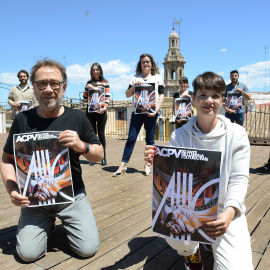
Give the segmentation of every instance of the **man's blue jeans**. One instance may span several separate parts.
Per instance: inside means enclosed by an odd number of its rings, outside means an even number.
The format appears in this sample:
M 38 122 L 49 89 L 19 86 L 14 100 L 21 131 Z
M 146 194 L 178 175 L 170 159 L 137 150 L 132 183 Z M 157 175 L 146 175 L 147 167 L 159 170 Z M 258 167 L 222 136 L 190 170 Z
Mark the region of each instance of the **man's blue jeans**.
M 244 112 L 237 114 L 230 114 L 226 112 L 225 115 L 228 119 L 229 118 L 232 123 L 234 123 L 234 121 L 238 124 L 242 126 L 243 126 L 245 117 L 245 112 Z
M 146 132 L 146 144 L 149 145 L 153 145 L 154 143 L 154 137 L 155 133 L 156 123 L 158 116 L 158 114 L 155 115 L 155 117 L 149 117 L 145 114 L 136 114 L 132 113 L 131 118 L 128 137 L 125 147 L 122 159 L 122 162 L 128 163 L 133 151 L 136 141 L 138 135 L 143 124 L 145 128 Z

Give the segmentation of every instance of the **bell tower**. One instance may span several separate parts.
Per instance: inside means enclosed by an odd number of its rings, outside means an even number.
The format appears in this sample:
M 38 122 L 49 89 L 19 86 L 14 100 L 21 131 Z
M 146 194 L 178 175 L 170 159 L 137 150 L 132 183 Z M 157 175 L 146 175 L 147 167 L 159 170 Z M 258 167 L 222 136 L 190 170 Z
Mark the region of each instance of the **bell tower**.
M 169 39 L 169 47 L 168 52 L 165 58 L 163 63 L 164 67 L 164 73 L 165 93 L 165 97 L 172 97 L 175 92 L 179 91 L 179 81 L 180 77 L 184 76 L 184 65 L 185 63 L 184 58 L 180 52 L 179 42 L 179 38 L 177 34 L 174 30 L 176 29 L 174 28 L 173 27 L 173 32 L 170 34 Z

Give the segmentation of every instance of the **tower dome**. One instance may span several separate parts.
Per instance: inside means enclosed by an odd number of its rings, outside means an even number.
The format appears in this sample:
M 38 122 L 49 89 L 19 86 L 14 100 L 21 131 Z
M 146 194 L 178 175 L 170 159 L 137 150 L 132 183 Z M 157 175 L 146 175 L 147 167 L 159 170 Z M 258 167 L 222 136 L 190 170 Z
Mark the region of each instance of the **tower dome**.
M 169 47 L 168 52 L 165 58 L 163 63 L 164 67 L 164 74 L 165 92 L 165 96 L 168 97 L 172 97 L 175 92 L 179 91 L 179 81 L 180 77 L 184 76 L 184 65 L 185 63 L 184 58 L 180 52 L 179 41 L 179 37 L 177 33 L 174 32 L 175 28 L 173 28 L 173 32 L 170 34 L 169 39 Z

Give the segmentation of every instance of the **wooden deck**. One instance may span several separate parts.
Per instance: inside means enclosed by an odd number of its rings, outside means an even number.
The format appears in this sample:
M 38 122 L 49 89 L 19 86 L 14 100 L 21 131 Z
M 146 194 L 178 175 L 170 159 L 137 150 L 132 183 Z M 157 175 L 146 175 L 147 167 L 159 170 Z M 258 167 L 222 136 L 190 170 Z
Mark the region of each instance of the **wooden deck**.
M 32 270 L 53 269 L 57 270 L 80 269 L 104 270 L 109 269 L 160 269 L 165 270 L 184 269 L 183 260 L 173 249 L 169 247 L 164 239 L 151 232 L 151 177 L 143 176 L 143 156 L 144 142 L 137 142 L 130 163 L 127 174 L 123 177 L 112 178 L 112 173 L 117 169 L 121 159 L 125 141 L 108 139 L 107 143 L 108 155 L 107 153 L 108 166 L 103 167 L 99 164 L 89 167 L 85 159 L 81 161 L 84 181 L 97 223 L 101 244 L 98 252 L 94 257 L 87 259 L 81 259 L 75 256 L 68 246 L 67 237 L 58 219 L 57 230 L 49 236 L 48 251 L 45 257 L 32 264 L 25 264 L 17 256 L 15 250 L 15 236 L 20 209 L 12 205 L 1 180 L 0 184 L 0 269 L 22 269 Z M 255 269 L 262 270 L 269 269 L 270 261 L 270 250 L 269 246 L 270 232 L 270 174 L 260 174 L 253 169 L 262 165 L 267 161 L 269 153 L 269 146 L 252 146 L 252 150 L 250 174 L 250 185 L 245 203 L 247 208 L 247 217 L 252 241 L 253 261 Z M 213 259 L 210 253 L 203 253 L 205 264 L 205 270 L 212 270 Z M 0 144 L 1 152 L 6 138 L 6 134 L 0 134 Z

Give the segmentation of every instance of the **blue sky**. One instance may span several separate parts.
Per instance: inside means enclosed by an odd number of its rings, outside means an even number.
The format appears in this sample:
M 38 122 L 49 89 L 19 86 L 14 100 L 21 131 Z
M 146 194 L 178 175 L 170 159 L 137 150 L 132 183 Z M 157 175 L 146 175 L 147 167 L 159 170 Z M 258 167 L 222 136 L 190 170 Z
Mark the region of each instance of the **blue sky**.
M 172 31 L 172 20 L 182 18 L 180 41 L 180 51 L 185 58 L 185 74 L 191 82 L 196 75 L 209 70 L 220 74 L 229 83 L 229 70 L 238 69 L 240 73 L 240 81 L 248 85 L 250 91 L 270 92 L 270 1 L 266 0 L 249 1 L 239 0 L 232 1 L 206 0 L 179 0 L 175 1 L 153 0 L 144 1 L 104 0 L 95 1 L 85 0 L 70 1 L 58 0 L 37 1 L 31 0 L 20 1 L 12 0 L 6 1 L 0 0 L 0 33 L 1 37 L 0 64 L 0 92 L 1 104 L 6 102 L 10 87 L 4 84 L 17 85 L 18 81 L 16 74 L 21 68 L 29 71 L 37 59 L 47 57 L 58 60 L 67 67 L 68 79 L 67 97 L 79 98 L 79 92 L 83 91 L 86 81 L 90 78 L 89 71 L 89 63 L 100 62 L 103 68 L 105 78 L 110 81 L 111 91 L 111 97 L 115 100 L 125 99 L 125 93 L 130 77 L 135 71 L 135 67 L 140 55 L 146 52 L 152 54 L 155 60 L 159 65 L 163 77 L 163 62 L 169 47 L 168 38 Z M 89 46 L 89 18 L 82 11 L 90 11 L 90 49 Z M 265 46 L 269 46 L 266 50 L 266 63 L 265 60 Z M 227 49 L 223 55 L 221 49 Z M 266 68 L 266 84 L 265 81 L 265 66 Z M 177 26 L 175 32 L 179 31 Z

